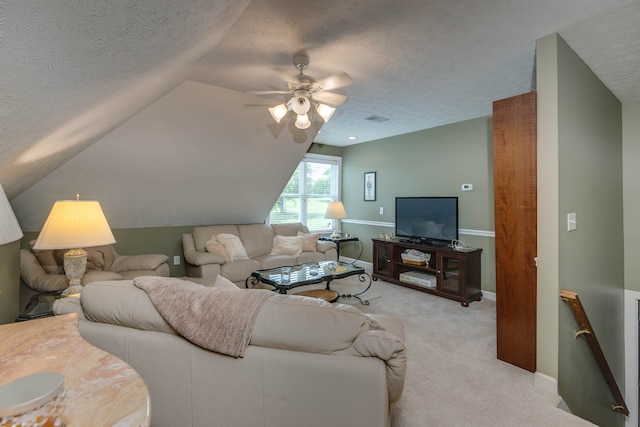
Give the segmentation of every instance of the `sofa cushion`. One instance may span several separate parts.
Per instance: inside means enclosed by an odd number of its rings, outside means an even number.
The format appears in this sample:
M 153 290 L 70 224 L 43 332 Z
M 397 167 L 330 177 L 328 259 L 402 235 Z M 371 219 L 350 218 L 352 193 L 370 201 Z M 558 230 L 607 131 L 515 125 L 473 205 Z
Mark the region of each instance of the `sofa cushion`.
M 239 237 L 235 235 L 227 233 L 219 233 L 216 238 L 224 247 L 227 251 L 229 255 L 229 261 L 249 259 L 246 251 Z
M 372 323 L 369 318 L 356 308 L 345 304 L 331 304 L 318 299 L 291 295 L 276 295 L 265 302 L 257 316 L 250 344 L 266 347 L 327 354 L 343 350 L 351 346 L 355 339 L 363 332 L 370 330 Z
M 240 236 L 249 257 L 252 258 L 270 253 L 273 245 L 274 232 L 272 226 L 265 224 L 246 224 L 242 225 L 238 225 Z
M 302 253 L 302 248 L 303 238 L 300 236 L 286 236 L 276 235 L 273 239 L 273 248 L 270 254 L 273 255 L 289 255 L 297 257 Z
M 308 228 L 301 223 L 285 223 L 281 224 L 271 224 L 272 229 L 276 235 L 291 236 L 296 236 L 299 231 L 306 233 L 310 233 L 309 232 Z
M 85 273 L 81 279 L 81 283 L 84 285 L 96 281 L 103 281 L 120 280 L 124 279 L 122 275 L 116 272 L 95 270 L 93 271 L 89 271 Z
M 325 255 L 323 253 L 319 252 L 303 252 L 297 257 L 296 262 L 296 264 L 301 264 L 313 262 L 326 261 L 327 259 Z
M 317 245 L 319 234 L 310 234 L 299 231 L 296 236 L 301 236 L 303 239 L 303 244 L 302 246 L 303 252 L 317 252 Z
M 261 268 L 261 267 L 258 261 L 250 259 L 246 259 L 244 260 L 237 260 L 233 262 L 222 264 L 220 267 L 220 274 L 227 278 L 233 282 L 243 282 L 250 276 L 252 272 Z
M 239 232 L 236 225 L 213 225 L 207 226 L 196 227 L 192 230 L 192 234 L 194 241 L 196 249 L 201 252 L 205 252 L 206 250 L 205 245 L 208 240 L 220 233 L 226 233 L 233 234 L 239 236 Z
M 168 261 L 168 256 L 163 254 L 147 254 L 143 255 L 121 255 L 114 260 L 111 266 L 111 271 L 118 272 L 137 271 L 154 270 L 156 269 Z
M 269 255 L 271 254 L 258 257 L 254 258 L 259 264 L 259 269 L 267 269 L 279 267 L 284 266 L 289 266 L 298 264 L 298 258 L 291 255 Z

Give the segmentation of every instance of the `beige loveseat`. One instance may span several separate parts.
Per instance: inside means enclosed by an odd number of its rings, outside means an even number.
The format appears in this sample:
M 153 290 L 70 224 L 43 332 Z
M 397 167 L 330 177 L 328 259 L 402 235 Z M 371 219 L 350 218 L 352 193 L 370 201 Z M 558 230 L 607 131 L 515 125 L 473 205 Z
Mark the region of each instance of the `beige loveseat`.
M 83 285 L 92 281 L 131 279 L 135 277 L 153 275 L 169 277 L 168 255 L 157 254 L 119 255 L 111 245 L 87 248 L 87 270 L 81 280 Z M 21 288 L 20 303 L 23 308 L 30 297 L 38 293 L 45 293 L 62 291 L 68 287 L 69 281 L 64 273 L 62 255 L 65 251 L 45 250 L 33 250 L 21 249 L 20 256 L 20 264 Z
M 187 276 L 214 280 L 219 274 L 243 288 L 246 280 L 254 270 L 306 263 L 337 259 L 337 252 L 335 243 L 328 241 L 317 241 L 315 245 L 303 246 L 303 250 L 299 255 L 283 254 L 271 254 L 274 250 L 274 240 L 276 236 L 282 236 L 291 237 L 309 233 L 307 227 L 300 223 L 281 224 L 212 225 L 195 227 L 191 233 L 183 233 L 182 242 L 187 271 Z M 222 255 L 207 250 L 207 243 L 220 233 L 238 236 L 246 252 L 248 259 L 236 259 L 229 261 Z
M 402 396 L 406 368 L 406 350 L 404 344 L 404 325 L 397 318 L 386 315 L 365 315 L 355 307 L 292 295 L 280 295 L 269 291 L 235 288 L 224 292 L 240 293 L 265 292 L 270 294 L 258 309 L 249 342 L 243 357 L 233 357 L 207 350 L 190 342 L 176 332 L 156 309 L 148 295 L 131 281 L 92 282 L 84 288 L 80 298 L 68 298 L 55 301 L 55 314 L 80 313 L 80 332 L 87 341 L 127 362 L 142 376 L 150 391 L 153 427 L 171 426 L 202 427 L 218 426 L 231 427 L 259 426 L 264 427 L 390 427 L 392 404 Z M 178 279 L 170 278 L 159 281 L 175 281 L 176 295 L 186 295 Z M 222 324 L 206 324 L 213 331 L 226 326 Z M 191 286 L 210 290 L 214 288 L 191 283 Z M 210 311 L 207 306 L 200 304 L 201 312 Z

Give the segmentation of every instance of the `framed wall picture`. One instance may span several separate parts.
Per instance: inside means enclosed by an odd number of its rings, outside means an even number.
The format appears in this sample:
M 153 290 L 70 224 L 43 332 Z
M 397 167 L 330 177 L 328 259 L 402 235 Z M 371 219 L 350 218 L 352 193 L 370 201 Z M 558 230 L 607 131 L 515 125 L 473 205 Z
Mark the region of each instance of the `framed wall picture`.
M 376 201 L 376 172 L 365 172 L 364 175 L 364 201 Z

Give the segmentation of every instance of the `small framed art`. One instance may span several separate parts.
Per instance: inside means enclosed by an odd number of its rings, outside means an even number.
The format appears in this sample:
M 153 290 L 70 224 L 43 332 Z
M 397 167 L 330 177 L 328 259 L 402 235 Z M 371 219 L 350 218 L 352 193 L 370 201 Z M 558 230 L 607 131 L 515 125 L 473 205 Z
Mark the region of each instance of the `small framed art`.
M 364 175 L 364 201 L 376 201 L 376 172 L 365 172 Z

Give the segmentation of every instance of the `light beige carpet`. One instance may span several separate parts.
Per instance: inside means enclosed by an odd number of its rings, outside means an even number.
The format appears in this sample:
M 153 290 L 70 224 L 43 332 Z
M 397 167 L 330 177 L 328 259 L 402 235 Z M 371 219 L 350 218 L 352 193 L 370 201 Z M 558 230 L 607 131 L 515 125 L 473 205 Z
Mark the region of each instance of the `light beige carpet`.
M 408 361 L 406 382 L 402 398 L 393 408 L 393 427 L 486 426 L 594 426 L 588 422 L 558 408 L 562 400 L 557 396 L 540 390 L 533 385 L 533 374 L 496 359 L 496 325 L 495 302 L 484 299 L 465 308 L 457 302 L 378 280 L 363 297 L 372 298 L 369 306 L 360 305 L 357 300 L 339 300 L 355 306 L 364 312 L 393 314 L 404 321 Z M 343 293 L 352 293 L 364 288 L 355 276 L 333 282 L 331 288 Z

